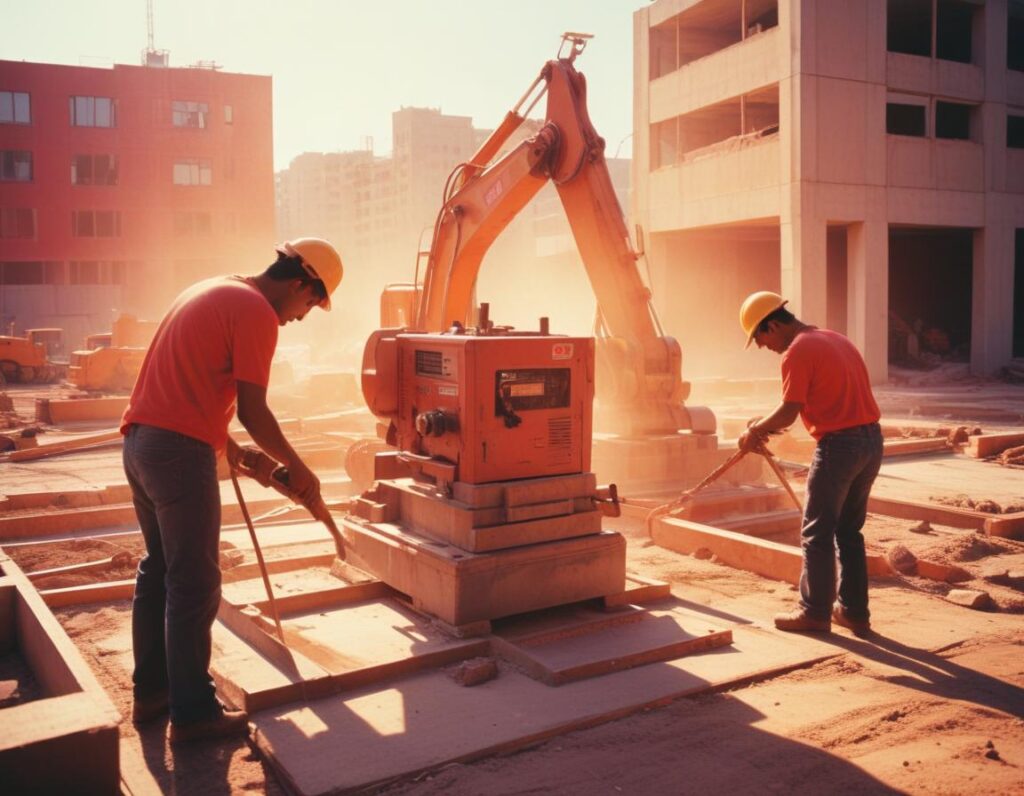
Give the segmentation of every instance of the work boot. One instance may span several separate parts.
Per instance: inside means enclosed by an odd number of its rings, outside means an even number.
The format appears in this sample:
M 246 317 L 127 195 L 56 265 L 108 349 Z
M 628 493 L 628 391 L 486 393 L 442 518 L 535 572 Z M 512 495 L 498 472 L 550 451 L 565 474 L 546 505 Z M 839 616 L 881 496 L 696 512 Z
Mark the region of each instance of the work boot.
M 833 607 L 832 616 L 832 620 L 837 624 L 850 630 L 855 635 L 859 637 L 865 637 L 870 636 L 872 632 L 869 619 L 865 619 L 861 620 L 850 617 L 846 609 L 837 602 Z
M 169 710 L 169 698 L 167 692 L 164 692 L 145 697 L 136 697 L 133 702 L 132 713 L 132 723 L 137 724 L 145 724 L 156 720 L 168 714 Z
M 831 632 L 831 622 L 827 619 L 823 620 L 810 617 L 802 608 L 788 613 L 776 614 L 774 618 L 774 622 L 777 629 L 792 632 Z
M 248 714 L 244 711 L 227 710 L 222 708 L 222 712 L 213 718 L 184 724 L 171 723 L 169 737 L 171 744 L 185 743 L 200 740 L 241 736 L 248 735 Z

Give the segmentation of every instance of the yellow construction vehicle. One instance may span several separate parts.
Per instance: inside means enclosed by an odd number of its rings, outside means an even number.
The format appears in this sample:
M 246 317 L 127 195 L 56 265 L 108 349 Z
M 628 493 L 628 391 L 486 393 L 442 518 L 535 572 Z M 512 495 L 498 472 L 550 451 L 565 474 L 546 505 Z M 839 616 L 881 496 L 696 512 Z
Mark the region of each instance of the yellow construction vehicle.
M 131 314 L 123 314 L 114 321 L 111 332 L 91 335 L 86 338 L 85 349 L 72 352 L 68 372 L 68 381 L 78 389 L 92 391 L 126 391 L 132 388 L 141 366 L 149 343 L 155 333 L 158 323 L 153 321 L 141 321 Z
M 61 348 L 62 329 L 27 329 L 25 337 L 7 336 L 0 336 L 0 383 L 49 383 L 56 382 L 64 376 L 66 365 L 51 360 L 47 352 Z

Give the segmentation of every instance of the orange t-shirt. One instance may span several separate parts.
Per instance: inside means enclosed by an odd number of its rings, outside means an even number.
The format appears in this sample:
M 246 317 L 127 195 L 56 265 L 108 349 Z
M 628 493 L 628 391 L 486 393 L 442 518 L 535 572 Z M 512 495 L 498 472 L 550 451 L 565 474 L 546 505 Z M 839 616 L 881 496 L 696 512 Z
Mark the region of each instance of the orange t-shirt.
M 828 432 L 876 422 L 880 419 L 880 412 L 872 392 L 866 365 L 858 350 L 848 338 L 834 331 L 811 327 L 796 336 L 782 356 L 781 366 L 783 385 L 783 401 L 802 402 L 801 417 L 808 431 L 816 440 Z
M 152 340 L 121 422 L 122 434 L 135 423 L 168 429 L 206 442 L 219 451 L 226 446 L 228 424 L 233 417 L 237 398 L 236 381 L 240 380 L 266 386 L 269 381 L 270 368 L 278 337 L 279 319 L 269 302 L 255 286 L 240 276 L 227 276 L 205 280 L 187 289 L 175 300 Z

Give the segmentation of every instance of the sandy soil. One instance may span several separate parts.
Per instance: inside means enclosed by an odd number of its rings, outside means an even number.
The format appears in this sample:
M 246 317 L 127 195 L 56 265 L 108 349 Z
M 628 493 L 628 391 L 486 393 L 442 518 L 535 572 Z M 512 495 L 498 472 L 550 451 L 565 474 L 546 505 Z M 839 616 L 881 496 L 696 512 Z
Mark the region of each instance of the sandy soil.
M 928 603 L 950 622 L 950 633 L 969 640 L 942 650 L 919 649 L 901 642 L 900 624 L 906 621 L 906 598 L 942 594 L 952 587 L 921 578 L 899 576 L 874 582 L 874 623 L 880 634 L 869 643 L 835 632 L 842 656 L 817 666 L 724 693 L 680 700 L 666 707 L 563 736 L 521 753 L 443 769 L 382 791 L 389 794 L 666 793 L 704 792 L 855 793 L 1024 793 L 1024 622 L 1010 632 L 970 637 L 979 613 L 935 599 Z M 629 569 L 670 582 L 677 597 L 727 613 L 767 623 L 772 613 L 792 606 L 794 587 L 704 560 L 667 551 L 650 544 L 637 521 L 620 519 L 611 523 L 627 535 Z M 172 750 L 164 739 L 165 725 L 159 724 L 139 731 L 125 721 L 121 738 L 129 760 L 149 770 L 165 793 L 283 792 L 273 775 L 242 740 Z M 993 594 L 1000 611 L 1020 611 L 1024 584 L 995 585 L 983 572 L 1015 570 L 1024 558 L 1024 544 L 941 527 L 926 535 L 910 532 L 912 522 L 872 516 L 866 529 L 870 545 L 879 549 L 898 541 L 931 560 L 956 562 L 979 577 L 957 587 L 984 588 Z M 125 717 L 131 709 L 130 605 L 121 603 L 57 610 L 57 615 Z M 93 549 L 76 541 L 80 554 Z

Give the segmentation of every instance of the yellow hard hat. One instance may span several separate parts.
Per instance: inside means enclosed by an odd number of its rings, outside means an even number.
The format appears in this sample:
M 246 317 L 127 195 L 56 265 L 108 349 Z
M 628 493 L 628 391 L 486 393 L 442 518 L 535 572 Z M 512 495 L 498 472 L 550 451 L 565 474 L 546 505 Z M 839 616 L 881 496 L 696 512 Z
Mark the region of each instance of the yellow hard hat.
M 319 306 L 326 310 L 331 308 L 331 296 L 342 280 L 343 268 L 340 256 L 334 247 L 325 239 L 310 237 L 301 237 L 278 245 L 275 250 L 289 257 L 296 257 L 300 259 L 304 268 L 310 276 L 321 281 L 326 289 L 326 296 Z
M 772 313 L 786 305 L 788 301 L 784 299 L 777 293 L 766 291 L 759 291 L 749 295 L 744 301 L 740 310 L 740 324 L 747 337 L 746 348 L 753 341 L 754 333 L 761 322 Z

